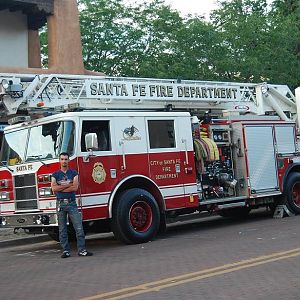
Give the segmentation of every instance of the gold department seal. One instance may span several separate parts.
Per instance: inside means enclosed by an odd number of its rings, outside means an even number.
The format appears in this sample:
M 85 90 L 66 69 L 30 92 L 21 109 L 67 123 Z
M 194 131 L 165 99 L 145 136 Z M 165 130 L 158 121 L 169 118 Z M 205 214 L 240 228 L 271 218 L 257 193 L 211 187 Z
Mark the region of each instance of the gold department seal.
M 94 164 L 92 175 L 94 182 L 100 184 L 104 182 L 106 178 L 106 173 L 102 163 L 98 163 L 100 162 Z

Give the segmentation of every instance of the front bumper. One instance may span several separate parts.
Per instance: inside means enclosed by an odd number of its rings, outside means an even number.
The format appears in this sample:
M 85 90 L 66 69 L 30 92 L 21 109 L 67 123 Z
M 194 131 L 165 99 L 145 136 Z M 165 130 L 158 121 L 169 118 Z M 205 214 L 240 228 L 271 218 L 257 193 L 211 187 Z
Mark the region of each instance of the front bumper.
M 57 226 L 58 224 L 57 219 L 57 215 L 54 211 L 54 213 L 47 213 L 39 212 L 41 213 L 27 214 L 23 214 L 5 215 L 1 216 L 2 220 L 2 226 L 5 227 L 22 228 L 39 227 L 43 227 L 45 228 L 51 226 Z

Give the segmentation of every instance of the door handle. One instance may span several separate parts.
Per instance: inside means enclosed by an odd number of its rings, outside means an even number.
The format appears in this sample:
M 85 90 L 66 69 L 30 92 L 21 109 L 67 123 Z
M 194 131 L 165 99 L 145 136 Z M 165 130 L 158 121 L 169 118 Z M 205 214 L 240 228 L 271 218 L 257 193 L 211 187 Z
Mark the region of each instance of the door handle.
M 188 165 L 189 163 L 188 155 L 187 146 L 187 140 L 185 139 L 180 140 L 182 141 L 182 142 L 185 146 L 185 164 Z
M 126 161 L 125 150 L 125 146 L 124 141 L 120 141 L 119 143 L 119 147 L 120 145 L 122 149 L 122 164 L 121 169 L 124 170 L 126 169 Z

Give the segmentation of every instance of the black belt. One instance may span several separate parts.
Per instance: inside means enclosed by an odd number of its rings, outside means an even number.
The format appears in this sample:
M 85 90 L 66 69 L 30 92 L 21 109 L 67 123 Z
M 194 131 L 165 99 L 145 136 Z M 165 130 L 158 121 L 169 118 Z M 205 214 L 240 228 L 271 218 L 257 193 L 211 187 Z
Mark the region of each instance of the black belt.
M 69 198 L 61 198 L 57 199 L 57 201 L 65 203 L 68 203 L 75 202 L 75 199 Z

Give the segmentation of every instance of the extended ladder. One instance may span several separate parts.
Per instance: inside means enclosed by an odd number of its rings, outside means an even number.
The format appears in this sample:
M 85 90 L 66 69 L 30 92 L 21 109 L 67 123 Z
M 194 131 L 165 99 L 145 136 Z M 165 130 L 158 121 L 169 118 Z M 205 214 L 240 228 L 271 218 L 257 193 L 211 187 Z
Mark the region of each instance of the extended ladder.
M 26 110 L 30 113 L 45 111 L 62 111 L 71 106 L 75 106 L 87 109 L 119 109 L 132 110 L 136 109 L 151 110 L 173 109 L 180 110 L 206 110 L 210 109 L 218 111 L 226 110 L 252 113 L 258 115 L 263 115 L 267 112 L 276 112 L 282 119 L 289 120 L 296 118 L 297 111 L 295 98 L 290 89 L 284 85 L 277 85 L 245 83 L 239 83 L 204 81 L 134 78 L 69 75 L 48 74 L 42 75 L 0 74 L 0 100 L 2 104 L 1 113 L 9 116 Z

